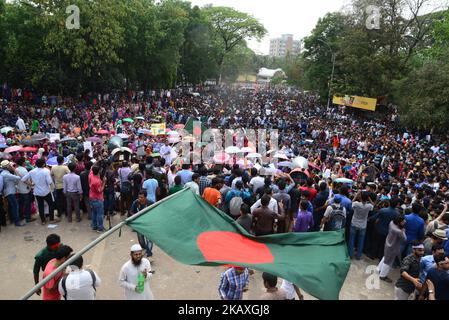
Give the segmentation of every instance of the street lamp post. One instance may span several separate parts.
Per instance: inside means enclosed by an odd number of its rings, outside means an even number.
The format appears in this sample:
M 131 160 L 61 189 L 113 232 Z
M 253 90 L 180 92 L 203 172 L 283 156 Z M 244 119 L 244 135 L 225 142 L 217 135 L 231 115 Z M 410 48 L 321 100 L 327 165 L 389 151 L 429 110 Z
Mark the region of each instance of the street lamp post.
M 335 63 L 336 56 L 329 44 L 325 41 L 321 39 L 317 39 L 317 41 L 319 41 L 326 45 L 329 49 L 331 53 L 332 57 L 332 70 L 330 82 L 328 84 L 329 89 L 328 94 L 328 99 L 327 108 L 328 110 L 330 106 L 331 92 L 331 87 L 333 80 L 334 75 Z

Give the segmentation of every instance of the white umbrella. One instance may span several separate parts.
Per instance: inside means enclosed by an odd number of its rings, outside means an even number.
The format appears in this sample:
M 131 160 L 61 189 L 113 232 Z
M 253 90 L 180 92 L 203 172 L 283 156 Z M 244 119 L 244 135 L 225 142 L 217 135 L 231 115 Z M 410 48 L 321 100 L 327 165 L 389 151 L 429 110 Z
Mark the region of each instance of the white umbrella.
M 277 153 L 272 157 L 280 159 L 289 160 L 289 158 L 284 154 L 279 152 Z
M 249 147 L 245 147 L 241 149 L 241 152 L 246 153 L 251 153 L 255 151 L 254 148 Z
M 246 156 L 248 158 L 262 158 L 262 155 L 258 153 L 251 153 Z
M 173 137 L 168 137 L 168 139 L 167 139 L 169 143 L 173 144 L 174 143 L 178 143 L 180 141 L 180 137 L 172 136 Z
M 112 151 L 111 154 L 114 156 L 116 153 L 121 152 L 127 152 L 132 153 L 132 150 L 126 147 L 120 147 L 122 148 L 117 148 Z
M 5 127 L 0 130 L 1 133 L 4 134 L 8 133 L 9 132 L 14 130 L 14 128 L 7 126 L 9 127 Z
M 171 131 L 166 134 L 170 136 L 174 135 L 174 136 L 178 135 L 179 137 L 179 133 L 176 131 Z
M 278 165 L 278 167 L 287 167 L 292 168 L 293 164 L 292 162 L 288 161 L 282 161 L 284 162 L 279 162 Z
M 123 139 L 128 139 L 129 137 L 129 135 L 122 133 L 120 134 L 118 134 L 116 135 Z
M 353 184 L 354 182 L 353 180 L 346 178 L 339 178 L 335 180 L 335 182 L 340 183 L 349 184 Z
M 234 154 L 241 153 L 241 151 L 238 147 L 234 146 L 231 146 L 227 148 L 226 147 L 225 152 L 228 154 Z
M 62 140 L 61 138 L 61 142 L 75 141 L 78 139 L 71 137 L 64 137 Z
M 308 160 L 306 158 L 302 157 L 297 157 L 292 161 L 293 165 L 293 169 L 294 168 L 308 169 Z
M 139 116 L 134 119 L 141 120 L 145 120 L 145 118 L 141 116 Z

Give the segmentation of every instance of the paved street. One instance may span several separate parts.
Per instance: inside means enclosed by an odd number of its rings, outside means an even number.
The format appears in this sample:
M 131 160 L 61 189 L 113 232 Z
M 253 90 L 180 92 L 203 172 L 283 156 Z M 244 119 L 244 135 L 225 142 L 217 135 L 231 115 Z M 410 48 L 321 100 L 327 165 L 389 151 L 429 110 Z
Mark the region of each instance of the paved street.
M 0 282 L 1 286 L 0 299 L 18 299 L 33 287 L 33 279 L 32 270 L 34 261 L 33 257 L 39 250 L 45 246 L 45 239 L 48 234 L 55 233 L 60 235 L 64 244 L 70 245 L 75 251 L 79 250 L 99 236 L 90 229 L 86 218 L 80 223 L 75 223 L 70 224 L 64 221 L 58 225 L 56 229 L 50 229 L 37 223 L 33 223 L 22 228 L 11 226 L 2 229 L 0 233 Z M 223 267 L 206 267 L 188 266 L 178 263 L 155 246 L 152 267 L 156 272 L 150 284 L 156 299 L 178 299 L 211 300 L 218 299 L 217 288 Z M 102 286 L 97 291 L 97 298 L 103 300 L 113 300 L 122 299 L 123 293 L 117 281 L 121 266 L 129 257 L 129 247 L 138 241 L 136 235 L 130 228 L 124 227 L 120 238 L 118 232 L 108 238 L 93 249 L 84 256 L 85 265 L 90 265 L 98 273 L 102 280 Z M 378 278 L 376 275 L 371 276 L 364 273 L 371 262 L 367 257 L 360 261 L 354 261 L 340 295 L 340 299 L 373 300 L 392 300 L 394 296 L 393 285 L 383 282 L 379 283 L 379 289 L 375 289 Z M 250 290 L 245 294 L 244 299 L 256 299 L 262 294 L 264 290 L 260 271 L 251 276 L 250 285 Z M 397 279 L 399 273 L 397 269 L 389 276 L 393 279 Z M 114 216 L 114 225 L 120 221 L 120 217 Z M 305 292 L 305 299 L 315 299 Z M 42 298 L 35 295 L 31 299 L 38 300 Z

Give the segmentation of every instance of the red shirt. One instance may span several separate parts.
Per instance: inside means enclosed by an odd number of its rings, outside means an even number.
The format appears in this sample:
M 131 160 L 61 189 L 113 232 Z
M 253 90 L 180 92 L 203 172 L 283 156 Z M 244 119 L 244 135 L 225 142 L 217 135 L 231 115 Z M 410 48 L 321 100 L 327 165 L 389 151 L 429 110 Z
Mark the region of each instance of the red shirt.
M 309 193 L 309 195 L 308 199 L 311 203 L 315 197 L 316 197 L 317 193 L 316 189 L 313 188 L 303 187 L 298 188 L 302 191 L 303 191 L 307 190 Z
M 59 281 L 63 275 L 63 272 L 60 272 L 48 282 L 43 286 L 43 300 L 60 300 L 61 296 L 58 290 L 58 285 L 57 285 Z M 51 259 L 47 264 L 44 271 L 43 275 L 43 279 L 50 275 L 53 271 L 57 269 L 57 267 L 55 267 L 56 259 Z M 51 288 L 56 288 L 52 291 Z
M 89 194 L 89 199 L 92 200 L 98 200 L 103 201 L 104 199 L 103 192 L 104 186 L 102 181 L 99 176 L 94 176 L 92 170 L 89 174 L 89 185 L 90 189 Z

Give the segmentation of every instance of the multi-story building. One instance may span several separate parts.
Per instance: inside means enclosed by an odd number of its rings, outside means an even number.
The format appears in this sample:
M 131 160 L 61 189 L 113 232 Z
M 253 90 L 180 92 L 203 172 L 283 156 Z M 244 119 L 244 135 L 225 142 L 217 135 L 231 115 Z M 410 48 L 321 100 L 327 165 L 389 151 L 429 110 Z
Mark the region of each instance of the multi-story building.
M 302 46 L 302 41 L 294 40 L 293 35 L 289 34 L 284 34 L 281 38 L 271 39 L 270 42 L 270 56 L 277 57 L 285 57 L 289 52 L 291 56 L 292 55 L 297 55 L 301 52 Z

